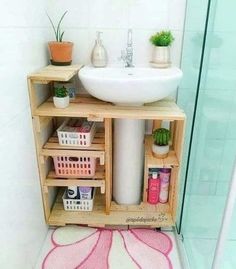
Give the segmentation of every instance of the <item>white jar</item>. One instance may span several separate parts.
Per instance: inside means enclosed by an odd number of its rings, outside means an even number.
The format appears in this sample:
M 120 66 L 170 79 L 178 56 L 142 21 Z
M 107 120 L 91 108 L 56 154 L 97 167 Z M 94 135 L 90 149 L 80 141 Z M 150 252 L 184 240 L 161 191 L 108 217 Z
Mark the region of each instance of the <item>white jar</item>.
M 56 108 L 65 108 L 69 106 L 69 96 L 63 97 L 55 97 L 54 95 L 53 100 L 54 104 Z

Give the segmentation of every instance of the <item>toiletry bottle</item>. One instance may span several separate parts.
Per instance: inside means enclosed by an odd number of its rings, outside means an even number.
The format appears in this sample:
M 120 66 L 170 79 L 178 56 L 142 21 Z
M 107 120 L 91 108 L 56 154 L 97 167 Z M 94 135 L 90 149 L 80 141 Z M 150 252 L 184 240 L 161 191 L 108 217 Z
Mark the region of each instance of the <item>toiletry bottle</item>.
M 67 189 L 67 194 L 68 198 L 72 199 L 75 198 L 76 198 L 77 194 L 77 186 L 69 186 Z
M 170 177 L 171 169 L 167 168 L 163 168 L 161 169 L 160 170 L 160 189 L 159 202 L 162 203 L 167 203 L 168 200 L 169 190 Z
M 95 45 L 92 52 L 91 57 L 91 62 L 94 67 L 105 67 L 107 65 L 108 59 L 106 50 L 103 45 L 101 40 L 100 36 L 102 32 L 97 32 L 97 40 L 95 41 Z
M 160 184 L 160 179 L 158 178 L 158 174 L 157 172 L 153 172 L 152 176 L 148 181 L 148 203 L 153 204 L 157 204 L 159 200 Z
M 93 188 L 91 187 L 79 187 L 80 198 L 81 200 L 85 200 L 90 199 L 91 201 L 92 197 L 92 192 Z

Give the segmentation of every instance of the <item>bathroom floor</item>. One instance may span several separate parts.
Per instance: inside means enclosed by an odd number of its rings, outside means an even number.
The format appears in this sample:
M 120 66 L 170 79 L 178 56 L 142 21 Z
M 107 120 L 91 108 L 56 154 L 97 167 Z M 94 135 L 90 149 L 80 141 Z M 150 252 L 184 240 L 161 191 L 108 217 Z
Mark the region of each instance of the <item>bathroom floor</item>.
M 83 243 L 82 237 L 87 239 L 91 238 L 89 234 L 96 233 L 95 229 L 83 227 L 71 226 L 71 229 L 60 228 L 56 230 L 52 229 L 49 230 L 37 262 L 35 269 L 57 269 L 58 267 L 56 264 L 63 255 L 62 261 L 68 254 L 68 260 L 70 255 L 74 257 L 79 255 L 71 254 L 74 251 L 78 253 L 79 248 L 75 249 L 79 245 L 75 244 L 79 239 Z M 132 248 L 129 249 L 129 241 L 131 239 L 129 231 L 124 231 L 112 230 L 112 238 L 110 247 L 109 258 L 108 258 L 111 269 L 125 269 L 140 268 L 135 263 L 134 258 L 130 259 L 132 254 Z M 170 251 L 167 250 L 167 255 L 160 258 L 159 262 L 163 264 L 161 268 L 174 269 L 182 269 L 177 248 L 175 236 L 173 232 L 164 232 L 163 239 L 167 238 L 172 246 Z M 144 264 L 141 268 L 155 269 L 157 264 L 154 266 L 150 265 L 150 259 L 148 264 Z M 163 241 L 159 248 L 168 248 L 168 243 Z M 76 267 L 71 262 L 70 266 L 66 266 L 67 269 Z M 85 268 L 96 268 L 91 264 L 84 267 Z M 137 244 L 133 254 L 140 249 Z M 61 252 L 66 245 L 67 249 L 65 253 Z M 151 258 L 155 258 L 154 253 L 149 253 Z M 142 239 L 150 241 L 151 236 Z M 53 257 L 53 256 L 58 250 L 58 257 Z M 101 248 L 103 253 L 105 250 L 104 244 Z M 99 231 L 105 234 L 106 230 L 103 229 Z M 81 246 L 84 252 L 86 248 L 86 244 L 85 246 Z M 59 262 L 61 269 L 66 267 L 61 266 L 62 262 Z M 68 244 L 70 248 L 69 253 L 67 248 Z M 124 245 L 121 237 L 126 242 Z M 131 243 L 130 248 L 135 244 Z M 88 257 L 92 257 L 91 252 Z M 169 261 L 165 263 L 165 258 Z M 135 259 L 139 258 L 137 254 Z M 56 249 L 56 251 L 52 251 L 52 249 Z M 127 255 L 127 259 L 123 258 Z M 92 253 L 94 255 L 94 248 Z M 89 258 L 85 259 L 89 261 Z M 93 264 L 97 261 L 93 261 Z M 145 249 L 143 249 L 144 253 Z

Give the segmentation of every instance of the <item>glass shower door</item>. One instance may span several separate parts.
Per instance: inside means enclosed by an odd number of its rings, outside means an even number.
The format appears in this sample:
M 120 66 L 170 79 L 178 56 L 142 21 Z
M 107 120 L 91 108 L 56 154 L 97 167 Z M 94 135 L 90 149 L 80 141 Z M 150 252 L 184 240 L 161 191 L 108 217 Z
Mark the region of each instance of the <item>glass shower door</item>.
M 180 219 L 180 226 L 184 244 L 190 264 L 191 269 L 211 269 L 221 225 L 227 195 L 231 178 L 231 173 L 236 153 L 236 52 L 236 25 L 235 20 L 236 0 L 210 0 L 208 1 L 201 1 L 202 7 L 209 11 L 205 13 L 205 27 L 194 33 L 196 43 L 201 44 L 201 58 L 199 66 L 196 60 L 197 50 L 192 50 L 192 54 L 187 53 L 183 50 L 182 64 L 184 73 L 186 68 L 184 65 L 186 57 L 192 60 L 198 73 L 198 82 L 193 85 L 193 77 L 189 89 L 192 95 L 182 86 L 179 91 L 178 102 L 184 109 L 189 108 L 188 103 L 183 101 L 188 95 L 193 105 L 189 118 L 187 133 L 187 138 L 189 142 L 186 146 L 186 170 L 182 172 L 182 176 L 186 175 L 187 182 L 184 199 L 184 207 Z M 236 254 L 236 235 L 233 227 L 228 244 L 230 250 L 225 252 L 225 260 L 230 251 Z M 185 35 L 190 33 L 186 33 L 191 16 L 187 8 Z M 228 262 L 222 269 L 236 268 L 233 259 L 232 263 Z M 188 0 L 188 6 L 193 6 L 197 1 Z M 236 226 L 236 212 L 233 221 Z M 191 146 L 188 153 L 188 146 Z

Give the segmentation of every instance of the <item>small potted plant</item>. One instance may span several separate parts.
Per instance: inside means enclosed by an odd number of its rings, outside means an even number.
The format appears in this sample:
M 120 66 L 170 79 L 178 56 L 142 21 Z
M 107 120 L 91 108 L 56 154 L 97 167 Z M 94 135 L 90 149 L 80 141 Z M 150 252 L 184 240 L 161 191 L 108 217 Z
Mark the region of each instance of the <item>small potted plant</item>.
M 168 155 L 169 150 L 170 132 L 168 129 L 163 128 L 159 128 L 155 130 L 154 129 L 153 136 L 154 142 L 152 146 L 153 155 L 157 158 L 161 158 L 162 159 L 167 157 Z
M 61 24 L 67 12 L 68 11 L 64 12 L 59 21 L 56 27 L 47 13 L 47 15 L 53 28 L 53 29 L 55 36 L 56 41 L 50 41 L 48 44 L 49 49 L 51 57 L 51 64 L 54 65 L 64 66 L 65 65 L 70 65 L 72 61 L 72 55 L 73 43 L 71 42 L 63 41 L 64 31 L 61 30 Z
M 68 107 L 69 103 L 69 96 L 67 91 L 65 87 L 63 86 L 61 87 L 54 87 L 54 94 L 53 101 L 56 108 L 64 108 Z
M 172 35 L 171 31 L 160 31 L 162 32 L 157 32 L 155 35 L 151 36 L 150 41 L 154 46 L 153 48 L 152 59 L 152 64 L 157 66 L 158 67 L 169 67 L 171 63 L 170 58 L 170 45 L 173 43 L 174 39 L 173 35 Z

